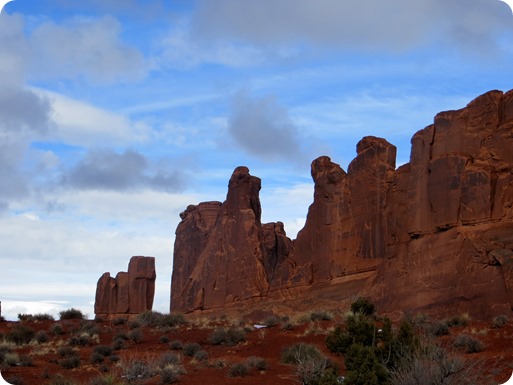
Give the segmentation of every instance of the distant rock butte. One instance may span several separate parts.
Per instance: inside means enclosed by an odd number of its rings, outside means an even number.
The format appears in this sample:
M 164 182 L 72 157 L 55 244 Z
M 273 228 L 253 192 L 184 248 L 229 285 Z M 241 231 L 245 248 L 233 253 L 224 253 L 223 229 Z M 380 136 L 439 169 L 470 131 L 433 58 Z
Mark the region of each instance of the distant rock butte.
M 118 272 L 115 278 L 111 277 L 109 272 L 103 274 L 98 281 L 94 308 L 96 317 L 103 318 L 127 317 L 131 315 L 139 314 L 152 309 L 154 299 L 156 274 L 154 257 L 135 256 L 130 259 L 128 268 L 128 272 Z
M 449 315 L 465 312 L 480 318 L 511 312 L 513 301 L 513 90 L 508 92 L 491 91 L 477 98 L 461 110 L 438 113 L 433 124 L 413 135 L 410 162 L 395 169 L 396 147 L 381 138 L 365 137 L 357 145 L 357 156 L 345 171 L 328 157 L 322 156 L 312 162 L 311 172 L 315 185 L 313 202 L 309 209 L 305 225 L 293 242 L 287 237 L 282 222 L 262 224 L 259 196 L 260 179 L 250 175 L 246 167 L 237 167 L 230 180 L 226 202 L 209 202 L 189 206 L 181 216 L 176 235 L 171 293 L 171 310 L 187 312 L 235 308 L 249 310 L 269 304 L 317 306 L 325 300 L 341 301 L 364 295 L 374 300 L 381 312 L 399 316 L 405 313 L 436 312 Z

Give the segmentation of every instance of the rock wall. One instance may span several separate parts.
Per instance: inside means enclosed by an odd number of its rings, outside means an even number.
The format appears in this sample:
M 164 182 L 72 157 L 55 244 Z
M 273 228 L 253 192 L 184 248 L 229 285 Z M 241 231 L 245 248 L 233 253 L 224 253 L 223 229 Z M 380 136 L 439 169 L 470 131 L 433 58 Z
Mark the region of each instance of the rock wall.
M 128 272 L 119 272 L 114 279 L 108 272 L 103 274 L 98 281 L 94 308 L 96 317 L 105 317 L 109 318 L 139 314 L 152 309 L 154 299 L 156 274 L 155 267 L 155 257 L 134 256 L 130 260 L 128 268 Z
M 314 200 L 309 209 L 305 225 L 293 242 L 287 238 L 282 224 L 260 224 L 259 181 L 244 167 L 237 168 L 230 180 L 227 198 L 224 203 L 210 202 L 188 207 L 176 232 L 171 298 L 172 310 L 189 311 L 220 308 L 239 302 L 262 303 L 273 298 L 291 298 L 295 296 L 323 296 L 313 288 L 327 287 L 341 298 L 356 293 L 371 296 L 382 312 L 401 315 L 405 312 L 432 311 L 464 311 L 481 316 L 511 312 L 513 296 L 513 92 L 491 91 L 477 98 L 461 110 L 438 113 L 433 124 L 413 135 L 410 162 L 395 169 L 396 148 L 384 139 L 366 136 L 357 144 L 357 156 L 350 164 L 347 172 L 325 155 L 313 161 L 311 171 L 315 185 Z

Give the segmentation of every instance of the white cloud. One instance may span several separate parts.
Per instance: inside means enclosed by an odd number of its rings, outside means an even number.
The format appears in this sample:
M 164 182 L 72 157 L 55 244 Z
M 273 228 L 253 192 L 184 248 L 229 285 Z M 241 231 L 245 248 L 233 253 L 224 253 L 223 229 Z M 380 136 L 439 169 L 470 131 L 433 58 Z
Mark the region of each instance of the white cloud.
M 465 47 L 470 43 L 476 51 L 476 46 L 487 48 L 496 44 L 498 31 L 511 31 L 512 18 L 497 1 L 485 0 L 427 0 L 413 1 L 393 0 L 388 1 L 374 0 L 321 0 L 313 2 L 309 0 L 264 0 L 252 2 L 243 2 L 236 0 L 221 0 L 217 1 L 201 0 L 198 12 L 194 15 L 193 24 L 196 35 L 206 40 L 227 39 L 243 41 L 260 46 L 271 46 L 284 43 L 296 45 L 309 44 L 322 47 L 349 48 L 359 50 L 393 52 L 433 43 L 449 42 L 451 46 Z
M 50 102 L 52 110 L 51 118 L 55 126 L 52 132 L 52 139 L 71 145 L 80 146 L 102 146 L 109 144 L 116 146 L 123 146 L 135 142 L 145 142 L 151 137 L 151 127 L 141 121 L 134 121 L 125 116 L 66 96 L 58 93 L 42 89 L 34 89 L 38 94 L 46 97 Z
M 109 83 L 119 81 L 131 81 L 144 79 L 146 72 L 146 65 L 142 54 L 135 49 L 125 44 L 120 40 L 121 30 L 121 25 L 114 17 L 106 16 L 99 19 L 89 19 L 81 17 L 75 17 L 67 20 L 60 24 L 49 22 L 44 23 L 36 27 L 30 36 L 31 52 L 31 74 L 39 78 L 50 79 L 71 79 L 82 77 L 89 81 L 97 83 Z

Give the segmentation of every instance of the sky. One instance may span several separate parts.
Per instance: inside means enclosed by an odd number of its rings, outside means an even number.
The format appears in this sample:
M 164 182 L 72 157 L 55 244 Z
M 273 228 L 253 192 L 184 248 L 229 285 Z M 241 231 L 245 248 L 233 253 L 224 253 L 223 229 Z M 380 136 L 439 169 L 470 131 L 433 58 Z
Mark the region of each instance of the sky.
M 262 221 L 283 221 L 288 235 L 293 239 L 303 225 L 313 192 L 309 163 L 320 155 L 327 155 L 346 170 L 360 138 L 369 135 L 382 137 L 398 147 L 397 165 L 409 162 L 410 136 L 431 123 L 436 112 L 462 108 L 478 95 L 493 89 L 513 89 L 513 12 L 500 0 L 118 0 L 16 0 L 6 5 L 0 15 L 0 295 L 3 316 L 14 321 L 19 313 L 47 313 L 55 315 L 74 306 L 92 318 L 97 279 L 105 272 L 126 271 L 131 255 L 155 256 L 157 275 L 154 310 L 169 312 L 174 233 L 186 206 L 204 201 L 224 201 L 231 172 L 239 165 L 248 166 L 252 174 L 261 178 Z

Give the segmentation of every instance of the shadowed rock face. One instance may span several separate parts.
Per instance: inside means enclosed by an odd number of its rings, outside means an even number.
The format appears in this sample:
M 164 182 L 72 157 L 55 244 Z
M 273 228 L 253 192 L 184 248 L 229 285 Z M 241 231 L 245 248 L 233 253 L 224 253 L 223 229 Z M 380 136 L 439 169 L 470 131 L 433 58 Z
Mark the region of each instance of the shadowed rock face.
M 400 315 L 406 312 L 431 311 L 454 313 L 465 311 L 479 317 L 510 312 L 513 302 L 513 151 L 513 92 L 491 91 L 477 98 L 461 110 L 438 113 L 433 124 L 413 135 L 410 162 L 395 169 L 396 148 L 382 138 L 366 137 L 357 144 L 357 156 L 345 171 L 328 157 L 322 156 L 312 162 L 311 173 L 315 185 L 314 200 L 309 209 L 305 225 L 292 243 L 286 236 L 282 223 L 260 224 L 259 181 L 244 167 L 236 168 L 230 180 L 227 199 L 224 203 L 210 202 L 188 207 L 176 232 L 171 298 L 171 309 L 183 311 L 221 308 L 237 302 L 264 303 L 266 299 L 292 298 L 296 295 L 308 296 L 309 288 L 329 287 L 329 293 L 337 292 L 341 299 L 356 293 L 371 296 L 382 312 Z M 102 285 L 112 284 L 106 277 Z
M 97 284 L 95 304 L 95 313 L 97 317 L 111 317 L 127 315 L 139 314 L 152 309 L 154 297 L 156 273 L 155 268 L 155 257 L 148 257 L 136 256 L 131 258 L 129 263 L 128 272 L 119 272 L 116 276 L 116 278 L 112 278 L 108 272 L 102 275 Z

